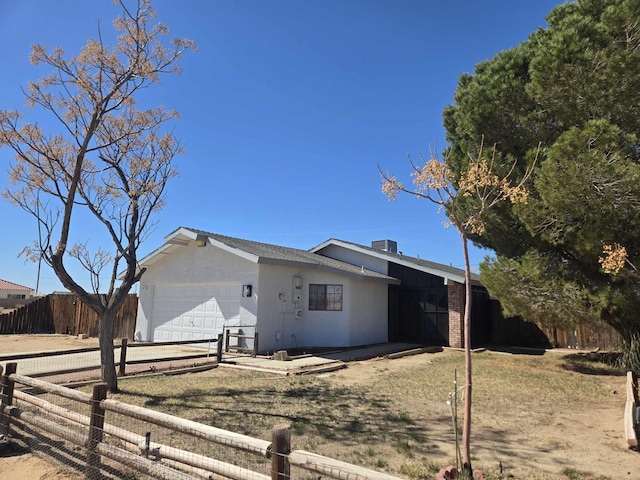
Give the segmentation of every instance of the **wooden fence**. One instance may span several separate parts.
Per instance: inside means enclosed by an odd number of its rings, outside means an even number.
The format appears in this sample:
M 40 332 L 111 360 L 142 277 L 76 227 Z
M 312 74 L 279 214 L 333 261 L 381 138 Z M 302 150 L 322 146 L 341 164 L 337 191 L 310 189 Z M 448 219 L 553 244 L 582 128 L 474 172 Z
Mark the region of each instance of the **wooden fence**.
M 0 316 L 0 334 L 17 334 L 52 333 L 76 335 L 83 334 L 92 337 L 98 337 L 98 317 L 96 313 L 80 301 L 78 297 L 72 294 L 52 294 L 40 298 L 12 312 Z M 134 335 L 138 301 L 136 294 L 129 294 L 117 315 L 114 337 L 134 339 Z
M 546 327 L 541 328 L 553 346 L 564 348 L 585 349 L 594 349 L 599 348 L 603 350 L 615 350 L 621 347 L 621 337 L 614 329 L 606 325 L 589 327 L 580 325 L 572 329 L 566 329 Z
M 502 316 L 498 302 L 494 302 L 492 316 L 490 342 L 496 345 L 530 347 L 540 347 L 547 348 L 554 347 L 578 349 L 591 349 L 614 350 L 620 348 L 621 340 L 620 335 L 612 328 L 607 325 L 593 326 L 577 326 L 572 329 L 545 327 L 532 322 L 525 321 L 518 317 L 510 317 L 506 318 Z
M 0 308 L 5 309 L 13 309 L 20 308 L 33 300 L 33 298 L 0 298 Z M 37 298 L 39 297 L 34 297 Z
M 31 427 L 57 436 L 85 450 L 85 479 L 100 478 L 101 456 L 158 479 L 223 478 L 241 480 L 285 480 L 291 478 L 290 468 L 294 466 L 327 478 L 362 480 L 400 480 L 396 477 L 301 450 L 291 451 L 291 432 L 288 424 L 273 427 L 271 441 L 258 439 L 145 408 L 106 398 L 106 384 L 96 384 L 91 395 L 16 373 L 16 363 L 8 363 L 5 374 L 1 377 L 2 401 L 0 408 L 0 434 L 9 434 L 12 418 Z M 222 461 L 169 446 L 150 442 L 150 438 L 107 423 L 106 412 L 111 412 L 189 435 L 203 441 L 212 442 L 271 460 L 270 475 L 265 475 Z M 47 392 L 86 405 L 88 415 L 84 415 L 13 388 L 16 383 Z M 107 443 L 104 434 L 117 440 L 116 444 Z M 14 405 L 14 399 L 25 405 L 24 409 Z

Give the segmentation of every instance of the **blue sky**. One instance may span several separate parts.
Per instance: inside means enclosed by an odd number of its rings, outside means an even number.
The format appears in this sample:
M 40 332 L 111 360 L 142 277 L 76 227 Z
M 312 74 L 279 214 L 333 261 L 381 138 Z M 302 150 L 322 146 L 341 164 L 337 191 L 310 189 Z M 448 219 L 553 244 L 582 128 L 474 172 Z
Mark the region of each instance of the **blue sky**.
M 477 63 L 524 41 L 537 27 L 546 27 L 545 17 L 561 0 L 514 1 L 510 0 L 184 0 L 159 0 L 154 3 L 159 19 L 176 35 L 196 40 L 198 52 L 184 56 L 182 76 L 163 79 L 162 85 L 149 93 L 154 104 L 178 110 L 184 116 L 175 126 L 176 135 L 185 143 L 187 153 L 175 160 L 180 175 L 169 184 L 166 207 L 156 215 L 157 227 L 139 251 L 141 257 L 161 245 L 163 237 L 181 225 L 252 240 L 308 249 L 331 237 L 367 245 L 373 240 L 393 239 L 403 253 L 463 268 L 461 242 L 453 229 L 443 229 L 444 218 L 432 204 L 407 196 L 390 203 L 381 192 L 377 164 L 402 178 L 408 173 L 407 155 L 417 156 L 436 144 L 441 151 L 445 145 L 441 111 L 452 102 L 460 73 L 471 73 Z M 89 37 L 95 37 L 99 20 L 102 32 L 109 35 L 118 9 L 110 0 L 0 1 L 0 44 L 5 45 L 0 66 L 0 109 L 24 109 L 21 87 L 49 72 L 29 64 L 30 44 L 40 43 L 49 48 L 62 45 L 69 55 L 76 54 Z M 36 288 L 37 266 L 17 254 L 38 235 L 33 218 L 0 198 L 0 215 L 3 227 L 0 255 L 0 278 Z M 91 247 L 111 246 L 91 227 L 77 224 L 73 234 Z M 43 264 L 39 291 L 45 293 L 63 289 L 51 269 Z M 7 187 L 12 151 L 0 148 L 0 186 Z M 472 248 L 471 259 L 474 269 L 489 251 Z M 88 287 L 88 280 L 80 268 L 70 268 L 79 282 Z M 39 111 L 28 111 L 29 119 L 38 120 Z

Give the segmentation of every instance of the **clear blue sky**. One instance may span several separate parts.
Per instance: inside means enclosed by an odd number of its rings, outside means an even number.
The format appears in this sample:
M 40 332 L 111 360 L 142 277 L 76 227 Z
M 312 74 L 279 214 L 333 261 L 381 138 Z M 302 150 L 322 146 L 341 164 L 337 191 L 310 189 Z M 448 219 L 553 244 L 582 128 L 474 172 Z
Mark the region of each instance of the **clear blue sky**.
M 416 156 L 437 144 L 440 151 L 445 145 L 441 111 L 452 101 L 460 73 L 471 73 L 477 63 L 518 44 L 537 28 L 546 26 L 545 17 L 561 0 L 516 1 L 512 0 L 161 0 L 154 3 L 159 19 L 169 26 L 172 34 L 195 39 L 199 52 L 185 56 L 182 76 L 165 80 L 153 93 L 155 102 L 180 111 L 183 117 L 174 127 L 186 146 L 187 154 L 175 160 L 180 176 L 170 182 L 166 207 L 157 216 L 156 229 L 139 251 L 141 257 L 160 246 L 165 235 L 183 226 L 306 250 L 332 237 L 367 245 L 374 239 L 393 239 L 403 253 L 463 268 L 461 244 L 454 230 L 442 228 L 443 217 L 432 204 L 408 196 L 390 203 L 381 192 L 377 164 L 402 178 L 408 173 L 407 153 Z M 47 73 L 29 64 L 30 45 L 63 46 L 69 55 L 76 54 L 87 38 L 96 36 L 98 19 L 103 32 L 112 32 L 111 21 L 119 11 L 110 0 L 0 0 L 0 44 L 4 45 L 0 63 L 0 109 L 24 108 L 21 87 Z M 0 199 L 1 237 L 0 278 L 36 288 L 37 267 L 17 254 L 37 236 L 36 223 L 28 214 Z M 45 293 L 62 289 L 52 270 L 43 264 L 39 291 Z M 12 151 L 0 148 L 0 186 L 7 186 Z M 78 227 L 73 232 L 93 248 L 103 241 L 94 229 Z M 489 252 L 473 248 L 471 254 L 474 268 Z M 72 269 L 80 282 L 89 287 L 80 269 Z

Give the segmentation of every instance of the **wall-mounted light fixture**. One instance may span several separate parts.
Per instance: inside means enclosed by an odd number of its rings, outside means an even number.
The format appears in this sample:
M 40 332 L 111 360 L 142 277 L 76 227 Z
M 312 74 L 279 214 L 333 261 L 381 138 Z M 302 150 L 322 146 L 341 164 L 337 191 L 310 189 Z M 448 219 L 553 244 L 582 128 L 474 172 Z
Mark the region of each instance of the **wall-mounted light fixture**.
M 242 286 L 242 296 L 245 297 L 251 297 L 252 295 L 252 285 L 248 284 L 246 284 Z

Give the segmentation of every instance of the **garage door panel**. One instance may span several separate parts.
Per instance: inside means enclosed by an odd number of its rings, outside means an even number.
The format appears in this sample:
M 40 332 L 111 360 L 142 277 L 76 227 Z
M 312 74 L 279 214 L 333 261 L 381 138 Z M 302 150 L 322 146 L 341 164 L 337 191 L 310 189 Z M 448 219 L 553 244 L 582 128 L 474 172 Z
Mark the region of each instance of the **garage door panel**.
M 200 285 L 159 285 L 155 287 L 152 325 L 154 341 L 170 341 L 214 338 L 223 331 L 225 324 L 235 323 L 239 318 L 241 284 L 232 284 Z

